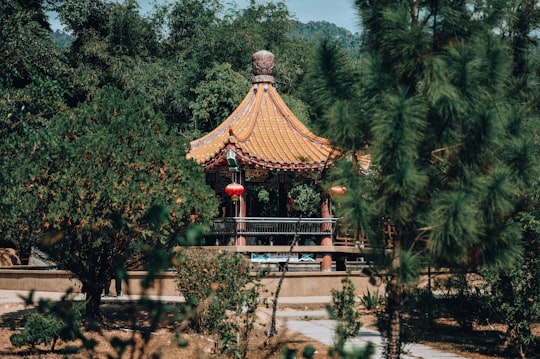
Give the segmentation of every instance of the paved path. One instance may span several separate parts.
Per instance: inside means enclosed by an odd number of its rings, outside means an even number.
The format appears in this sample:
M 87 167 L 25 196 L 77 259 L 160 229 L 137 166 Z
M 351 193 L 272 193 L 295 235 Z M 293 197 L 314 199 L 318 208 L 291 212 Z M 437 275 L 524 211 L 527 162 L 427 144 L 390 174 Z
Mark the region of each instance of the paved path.
M 284 320 L 286 327 L 291 330 L 295 331 L 329 346 L 333 345 L 334 333 L 337 321 L 326 319 L 328 316 L 325 311 L 277 311 L 276 316 Z M 427 346 L 418 344 L 410 344 L 405 347 L 405 353 L 400 357 L 403 359 L 467 359 L 450 353 L 437 351 Z M 350 349 L 354 347 L 363 347 L 370 341 L 375 347 L 376 351 L 372 359 L 384 359 L 382 337 L 378 331 L 362 328 L 358 336 L 348 341 L 346 345 L 346 349 Z
M 8 290 L 0 289 L 0 303 L 15 303 L 24 302 L 23 297 L 27 298 L 31 291 L 17 290 Z M 63 292 L 53 292 L 35 291 L 33 298 L 37 303 L 40 299 L 58 301 L 66 294 Z M 140 296 L 123 295 L 122 297 L 110 296 L 102 297 L 102 302 L 132 300 L 138 300 Z M 160 296 L 150 295 L 149 297 L 156 300 L 160 300 L 166 302 L 180 302 L 185 300 L 180 296 Z M 73 293 L 70 298 L 74 300 L 84 300 L 85 296 L 81 293 Z

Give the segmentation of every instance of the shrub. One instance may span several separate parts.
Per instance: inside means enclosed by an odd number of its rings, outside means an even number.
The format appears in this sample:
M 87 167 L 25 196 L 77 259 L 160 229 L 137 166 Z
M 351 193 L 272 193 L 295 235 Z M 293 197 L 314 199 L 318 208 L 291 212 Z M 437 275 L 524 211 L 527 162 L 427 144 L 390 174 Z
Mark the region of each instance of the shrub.
M 363 306 L 368 310 L 375 310 L 381 302 L 382 299 L 377 289 L 374 293 L 370 293 L 369 289 L 368 289 L 366 294 L 363 295 L 360 300 Z
M 370 342 L 363 348 L 354 347 L 349 350 L 345 350 L 345 344 L 348 339 L 357 335 L 363 324 L 359 321 L 361 313 L 356 310 L 356 302 L 355 287 L 348 276 L 341 280 L 342 286 L 342 290 L 332 290 L 332 305 L 328 307 L 331 318 L 338 320 L 335 332 L 335 343 L 329 350 L 329 356 L 345 359 L 369 359 L 375 352 L 375 346 Z
M 362 324 L 359 320 L 361 314 L 356 309 L 356 302 L 355 287 L 348 276 L 341 280 L 342 286 L 341 290 L 332 289 L 331 293 L 332 297 L 332 305 L 328 307 L 328 310 L 331 318 L 338 321 L 335 336 L 335 342 L 333 346 L 329 351 L 330 355 L 335 356 L 344 357 L 345 353 L 344 347 L 347 340 L 352 337 L 356 336 L 361 328 Z
M 29 315 L 26 321 L 24 329 L 20 333 L 14 334 L 9 338 L 13 346 L 20 347 L 30 345 L 33 349 L 37 345 L 43 344 L 45 345 L 52 344 L 50 349 L 52 352 L 58 339 L 66 341 L 75 339 L 81 323 L 81 317 L 80 308 L 73 306 L 69 310 L 71 313 L 69 322 L 60 317 L 53 312 L 47 314 L 39 313 L 33 313 Z
M 196 306 L 192 319 L 192 326 L 196 331 L 209 334 L 217 334 L 221 342 L 222 350 L 243 358 L 246 352 L 249 334 L 254 327 L 256 317 L 255 312 L 259 301 L 260 279 L 263 273 L 252 274 L 249 260 L 241 254 L 231 252 L 206 250 L 199 248 L 184 248 L 181 253 L 177 270 L 178 276 L 177 281 L 179 290 L 188 302 Z
M 490 285 L 490 289 L 489 296 L 486 296 L 486 302 L 492 310 L 495 320 L 499 320 L 508 326 L 505 345 L 511 353 L 524 359 L 530 351 L 534 351 L 535 343 L 535 338 L 531 328 L 533 321 L 539 317 L 540 313 L 540 302 L 534 298 L 539 298 L 540 292 L 540 284 L 538 280 L 538 275 L 540 272 L 540 264 L 531 258 L 526 258 L 526 261 L 517 265 L 510 271 L 496 273 L 485 271 L 484 274 Z
M 348 337 L 352 337 L 357 335 L 362 325 L 363 324 L 359 321 L 361 313 L 356 310 L 356 300 L 355 287 L 348 276 L 341 280 L 342 286 L 341 290 L 332 289 L 331 293 L 332 295 L 332 305 L 330 309 L 331 316 L 345 325 L 345 335 Z
M 311 186 L 307 184 L 303 183 L 295 186 L 288 192 L 288 197 L 293 199 L 294 203 L 291 215 L 297 217 L 301 216 L 310 218 L 308 217 L 318 216 L 320 212 L 321 197 L 319 192 Z
M 47 345 L 52 342 L 51 349 L 52 351 L 58 338 L 58 334 L 63 323 L 58 319 L 53 317 L 48 317 L 38 313 L 33 313 L 28 316 L 24 329 L 20 333 L 14 334 L 10 337 L 11 344 L 18 347 L 29 345 L 34 349 L 36 345 L 43 344 Z
M 463 330 L 472 331 L 474 323 L 478 323 L 485 322 L 489 315 L 486 304 L 488 300 L 483 293 L 485 284 L 481 277 L 473 273 L 461 273 L 459 272 L 449 277 L 445 283 L 441 283 L 441 288 L 444 294 L 437 300 L 438 304 L 437 307 L 441 315 L 445 315 L 454 318 Z

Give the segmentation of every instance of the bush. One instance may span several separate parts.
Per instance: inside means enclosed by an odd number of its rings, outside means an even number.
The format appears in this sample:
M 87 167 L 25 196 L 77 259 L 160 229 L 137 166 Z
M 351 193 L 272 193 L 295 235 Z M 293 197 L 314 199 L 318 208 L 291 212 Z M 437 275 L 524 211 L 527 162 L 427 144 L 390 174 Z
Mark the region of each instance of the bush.
M 348 339 L 357 335 L 363 324 L 359 321 L 361 313 L 356 310 L 356 302 L 355 287 L 348 276 L 341 280 L 342 286 L 342 290 L 332 290 L 332 305 L 328 307 L 329 315 L 334 319 L 338 321 L 335 332 L 335 343 L 329 350 L 329 355 L 333 357 L 345 359 L 366 359 L 371 357 L 374 353 L 375 349 L 372 343 L 368 342 L 366 346 L 362 348 L 353 347 L 352 349 L 346 351 L 345 346 Z
M 197 307 L 192 316 L 192 328 L 199 332 L 209 334 L 217 334 L 221 342 L 222 350 L 243 357 L 247 349 L 247 343 L 249 335 L 255 324 L 255 312 L 257 308 L 261 287 L 260 279 L 264 273 L 252 274 L 249 260 L 241 254 L 231 252 L 207 250 L 200 248 L 184 248 L 180 254 L 177 269 L 178 277 L 177 281 L 179 290 L 189 303 Z
M 360 299 L 361 302 L 364 307 L 368 310 L 374 310 L 378 307 L 382 300 L 382 298 L 380 295 L 378 290 L 371 294 L 368 288 L 366 295 L 365 293 Z
M 62 322 L 58 319 L 53 317 L 48 317 L 38 313 L 33 313 L 27 318 L 25 326 L 21 333 L 14 334 L 9 338 L 13 346 L 20 347 L 29 345 L 34 349 L 36 345 L 43 344 L 47 345 L 52 342 L 51 349 L 52 351 L 58 338 L 58 334 L 62 326 Z
M 343 323 L 345 332 L 343 333 L 348 337 L 346 338 L 356 336 L 361 328 L 362 324 L 359 320 L 361 314 L 356 309 L 356 300 L 355 287 L 348 276 L 341 280 L 342 286 L 342 290 L 338 290 L 332 289 L 331 293 L 332 295 L 332 305 L 330 309 L 331 317 Z
M 308 217 L 318 216 L 320 212 L 321 197 L 319 192 L 311 186 L 307 184 L 303 183 L 295 186 L 289 191 L 288 196 L 289 198 L 293 199 L 294 203 L 292 207 L 292 211 L 291 216 L 300 217 L 300 216 L 310 218 Z
M 506 341 L 505 345 L 510 352 L 515 355 L 525 359 L 529 352 L 534 351 L 535 343 L 535 338 L 531 329 L 533 323 L 540 315 L 540 304 L 538 300 L 540 293 L 540 284 L 538 280 L 538 275 L 540 272 L 540 266 L 538 260 L 526 259 L 530 262 L 517 265 L 510 271 L 497 273 L 484 271 L 484 274 L 490 285 L 490 292 L 485 301 L 492 310 L 492 315 L 495 319 L 508 325 L 508 329 L 506 333 Z
M 448 278 L 445 283 L 441 283 L 441 288 L 444 294 L 437 300 L 438 304 L 437 308 L 441 312 L 440 314 L 454 318 L 463 330 L 472 331 L 474 323 L 483 323 L 489 318 L 489 309 L 486 305 L 488 300 L 484 293 L 485 283 L 481 277 L 473 273 L 456 273 Z
M 43 344 L 45 345 L 52 344 L 50 349 L 52 352 L 58 339 L 69 341 L 75 339 L 81 323 L 81 317 L 80 308 L 73 306 L 69 310 L 71 313 L 69 323 L 52 312 L 48 314 L 37 313 L 33 313 L 29 315 L 26 321 L 25 326 L 21 333 L 14 334 L 9 338 L 13 346 L 20 347 L 29 345 L 32 349 L 37 345 Z

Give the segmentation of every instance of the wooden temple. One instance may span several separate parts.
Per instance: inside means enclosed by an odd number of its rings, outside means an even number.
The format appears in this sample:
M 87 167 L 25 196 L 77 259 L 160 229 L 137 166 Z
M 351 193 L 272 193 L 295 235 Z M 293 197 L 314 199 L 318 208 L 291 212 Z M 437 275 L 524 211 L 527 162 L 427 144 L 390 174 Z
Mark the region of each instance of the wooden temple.
M 271 52 L 262 50 L 253 55 L 253 69 L 252 86 L 243 100 L 228 118 L 206 135 L 191 142 L 187 156 L 205 168 L 207 182 L 225 202 L 226 216 L 215 219 L 212 231 L 208 236 L 209 245 L 217 245 L 250 254 L 253 262 L 280 262 L 284 260 L 284 254 L 289 252 L 290 244 L 295 241 L 293 262 L 312 262 L 319 265 L 322 271 L 331 271 L 334 255 L 358 254 L 358 248 L 335 245 L 338 219 L 332 216 L 330 195 L 321 190 L 317 206 L 317 215 L 307 215 L 290 210 L 294 199 L 289 195 L 292 187 L 300 183 L 313 183 L 313 179 L 332 164 L 338 152 L 327 139 L 314 135 L 294 114 L 285 103 L 274 86 L 274 56 Z

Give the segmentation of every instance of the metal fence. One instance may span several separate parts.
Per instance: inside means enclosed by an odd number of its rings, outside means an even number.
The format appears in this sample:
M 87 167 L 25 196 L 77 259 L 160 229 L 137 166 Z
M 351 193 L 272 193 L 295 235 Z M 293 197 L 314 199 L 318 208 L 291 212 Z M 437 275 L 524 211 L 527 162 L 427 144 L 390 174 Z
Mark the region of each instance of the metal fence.
M 233 218 L 215 219 L 213 225 L 212 234 L 223 235 L 267 236 L 272 235 L 323 235 L 334 236 L 336 228 L 337 218 L 300 218 L 278 217 L 231 217 Z

